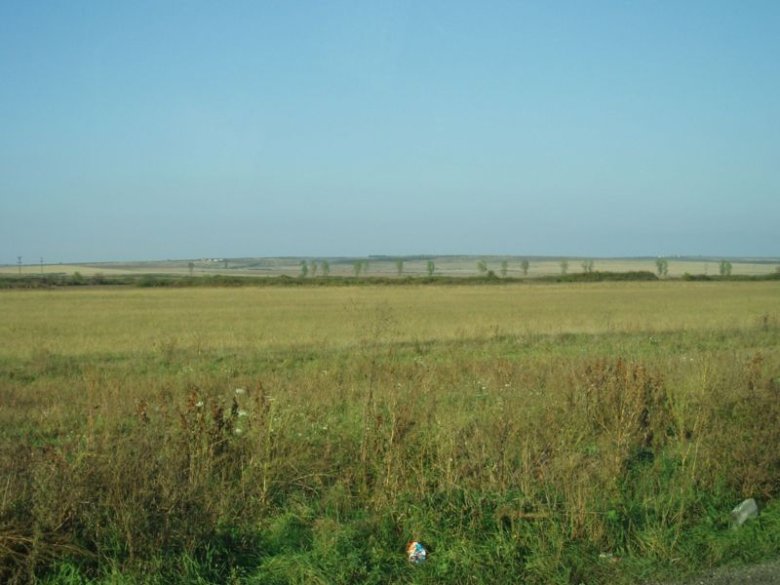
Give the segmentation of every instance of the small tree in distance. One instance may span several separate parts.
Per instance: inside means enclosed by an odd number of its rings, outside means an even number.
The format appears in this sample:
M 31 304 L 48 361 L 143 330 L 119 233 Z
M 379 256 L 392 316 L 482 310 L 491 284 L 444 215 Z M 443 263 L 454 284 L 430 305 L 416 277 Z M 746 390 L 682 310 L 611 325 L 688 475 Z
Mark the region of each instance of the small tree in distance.
M 404 260 L 399 258 L 400 259 L 396 259 L 395 264 L 398 277 L 399 276 L 401 276 L 403 272 L 404 266 Z
M 488 268 L 487 263 L 485 260 L 479 260 L 477 263 L 477 268 L 480 275 L 484 275 L 488 272 Z
M 559 263 L 560 268 L 561 272 L 562 275 L 566 275 L 568 271 L 569 264 L 568 260 L 564 259 L 562 259 Z
M 435 269 L 435 264 L 433 260 L 428 260 L 426 264 L 426 266 L 427 272 L 429 277 L 432 277 L 434 273 Z
M 305 260 L 301 260 L 300 265 L 300 272 L 299 276 L 304 279 L 307 275 L 309 270 L 307 262 Z
M 188 261 L 188 267 L 190 276 L 192 277 L 193 275 L 195 265 L 194 262 L 190 261 L 189 263 Z
M 362 274 L 366 274 L 368 271 L 368 260 L 357 260 L 352 263 L 352 272 L 354 272 L 356 278 Z
M 329 276 L 330 269 L 330 265 L 328 260 L 322 260 L 321 265 L 322 275 L 325 277 Z
M 501 263 L 501 273 L 502 277 L 506 278 L 508 273 L 508 261 L 504 259 Z
M 721 276 L 730 276 L 732 272 L 732 264 L 728 261 L 724 259 L 720 261 L 719 267 L 719 271 Z
M 667 276 L 668 272 L 668 261 L 662 258 L 656 259 L 656 268 L 658 276 Z
M 521 268 L 524 276 L 527 276 L 528 271 L 530 266 L 530 262 L 526 259 L 521 260 Z

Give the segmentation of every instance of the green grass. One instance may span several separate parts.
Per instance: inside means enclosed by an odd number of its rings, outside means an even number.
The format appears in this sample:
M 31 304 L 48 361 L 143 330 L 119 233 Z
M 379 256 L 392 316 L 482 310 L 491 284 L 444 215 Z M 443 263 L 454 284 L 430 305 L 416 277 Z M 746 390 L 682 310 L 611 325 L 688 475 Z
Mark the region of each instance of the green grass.
M 710 283 L 656 282 L 487 287 L 357 287 L 338 289 L 106 289 L 3 292 L 0 296 L 0 479 L 0 581 L 23 583 L 632 583 L 651 576 L 680 575 L 723 563 L 750 562 L 776 554 L 780 541 L 780 458 L 775 447 L 780 443 L 780 299 L 778 283 Z M 746 496 L 758 498 L 763 514 L 739 530 L 729 529 L 729 510 Z M 426 543 L 431 555 L 423 566 L 411 566 L 403 548 L 412 538 Z

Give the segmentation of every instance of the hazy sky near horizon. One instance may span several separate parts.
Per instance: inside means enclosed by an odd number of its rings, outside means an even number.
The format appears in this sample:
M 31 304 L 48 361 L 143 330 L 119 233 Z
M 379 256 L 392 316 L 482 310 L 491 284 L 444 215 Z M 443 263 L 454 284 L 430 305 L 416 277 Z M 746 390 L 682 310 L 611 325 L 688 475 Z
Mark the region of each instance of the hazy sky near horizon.
M 0 4 L 0 263 L 77 261 L 292 255 L 319 256 L 386 254 L 515 254 L 600 256 L 689 254 L 780 256 L 780 2 L 748 0 L 425 2 L 134 1 L 130 2 L 6 0 Z

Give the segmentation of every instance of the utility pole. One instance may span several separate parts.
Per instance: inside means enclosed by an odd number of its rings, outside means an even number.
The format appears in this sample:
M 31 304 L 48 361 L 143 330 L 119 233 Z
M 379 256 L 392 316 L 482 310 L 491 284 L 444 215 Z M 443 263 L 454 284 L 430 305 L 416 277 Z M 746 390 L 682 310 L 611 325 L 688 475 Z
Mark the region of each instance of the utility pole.
M 17 258 L 19 259 L 17 260 L 18 266 L 18 270 L 20 275 L 21 275 L 22 265 L 22 256 L 18 256 Z

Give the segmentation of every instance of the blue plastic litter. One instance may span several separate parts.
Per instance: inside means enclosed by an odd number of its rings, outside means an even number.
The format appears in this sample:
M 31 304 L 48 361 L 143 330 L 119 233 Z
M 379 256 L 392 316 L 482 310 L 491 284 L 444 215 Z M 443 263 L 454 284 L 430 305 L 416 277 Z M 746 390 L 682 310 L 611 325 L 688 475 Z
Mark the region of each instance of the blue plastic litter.
M 427 556 L 427 552 L 422 544 L 416 541 L 410 541 L 407 545 L 406 549 L 409 561 L 415 564 L 419 564 L 425 561 Z

